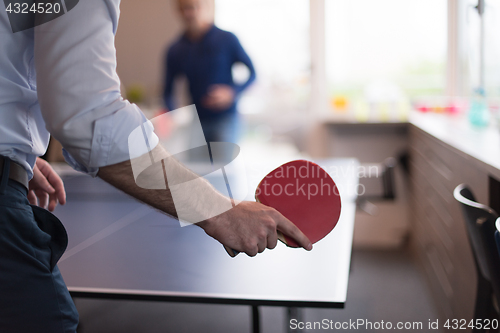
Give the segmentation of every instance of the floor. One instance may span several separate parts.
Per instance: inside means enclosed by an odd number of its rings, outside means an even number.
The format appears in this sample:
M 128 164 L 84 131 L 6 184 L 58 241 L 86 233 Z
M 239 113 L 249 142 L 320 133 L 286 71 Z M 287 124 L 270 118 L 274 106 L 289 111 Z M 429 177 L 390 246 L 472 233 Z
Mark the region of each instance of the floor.
M 356 332 L 388 331 L 381 328 L 382 320 L 385 329 L 389 321 L 394 327 L 399 321 L 411 326 L 421 321 L 423 329 L 408 329 L 403 332 L 428 332 L 428 323 L 437 320 L 437 311 L 432 302 L 430 293 L 425 283 L 423 274 L 415 264 L 407 250 L 391 251 L 354 250 L 352 260 L 352 271 L 350 276 L 349 287 L 345 309 L 304 309 L 299 312 L 302 323 L 312 322 L 333 321 L 333 325 L 361 320 L 372 323 L 360 325 Z M 127 301 L 113 301 L 77 299 L 76 304 L 79 311 L 82 325 L 81 333 L 154 333 L 158 332 L 167 333 L 212 333 L 250 333 L 251 309 L 245 306 L 208 305 Z M 278 307 L 262 307 L 261 312 L 261 332 L 266 333 L 286 333 L 290 325 L 287 321 L 286 309 Z M 301 332 L 315 332 L 331 330 L 315 328 Z M 355 330 L 351 327 L 342 331 Z

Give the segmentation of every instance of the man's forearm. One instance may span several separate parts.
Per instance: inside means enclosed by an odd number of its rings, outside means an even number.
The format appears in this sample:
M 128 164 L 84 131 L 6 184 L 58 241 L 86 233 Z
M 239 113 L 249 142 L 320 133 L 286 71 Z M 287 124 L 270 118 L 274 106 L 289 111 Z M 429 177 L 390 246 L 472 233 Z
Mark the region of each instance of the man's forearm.
M 313 248 L 306 236 L 291 222 L 281 215 L 278 211 L 255 202 L 241 202 L 234 207 L 230 199 L 217 192 L 206 180 L 190 171 L 167 153 L 159 144 L 155 149 L 139 158 L 113 165 L 100 168 L 98 176 L 112 185 L 151 206 L 177 218 L 185 222 L 196 223 L 209 235 L 230 248 L 244 252 L 251 256 L 263 251 L 266 247 L 271 249 L 275 247 L 277 242 L 277 230 L 295 239 L 300 245 L 309 250 Z
M 149 153 L 135 159 L 117 164 L 100 168 L 98 176 L 107 182 L 128 194 L 145 203 L 170 215 L 180 219 L 184 222 L 195 223 L 211 218 L 231 208 L 231 201 L 215 190 L 211 184 L 185 167 L 158 145 Z
M 121 163 L 109 166 L 101 167 L 99 171 L 98 176 L 115 187 L 137 199 L 147 204 L 172 216 L 177 217 L 177 215 L 171 193 L 169 189 L 160 189 L 154 190 L 141 188 L 136 183 L 133 175 L 131 163 L 129 160 Z

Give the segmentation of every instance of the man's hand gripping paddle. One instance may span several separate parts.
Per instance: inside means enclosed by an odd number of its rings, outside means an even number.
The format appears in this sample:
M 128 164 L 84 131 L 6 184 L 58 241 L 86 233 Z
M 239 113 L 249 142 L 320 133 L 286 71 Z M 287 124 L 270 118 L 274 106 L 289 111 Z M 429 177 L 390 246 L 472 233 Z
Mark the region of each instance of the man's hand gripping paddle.
M 255 197 L 258 202 L 275 209 L 292 222 L 306 235 L 313 244 L 319 241 L 331 232 L 336 225 L 340 216 L 341 208 L 341 199 L 336 185 L 332 178 L 318 165 L 312 162 L 304 160 L 295 160 L 282 165 L 268 174 L 257 187 Z M 279 240 L 289 247 L 299 247 L 296 241 L 290 237 L 277 230 Z M 235 257 L 239 252 L 225 246 L 226 250 L 231 257 Z

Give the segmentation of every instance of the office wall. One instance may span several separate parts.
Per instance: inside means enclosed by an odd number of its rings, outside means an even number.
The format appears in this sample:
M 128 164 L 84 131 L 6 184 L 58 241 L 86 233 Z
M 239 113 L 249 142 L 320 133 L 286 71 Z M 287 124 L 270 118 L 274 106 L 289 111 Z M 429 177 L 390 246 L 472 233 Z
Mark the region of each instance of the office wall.
M 163 57 L 166 47 L 174 40 L 181 30 L 181 25 L 176 15 L 174 0 L 121 0 L 121 14 L 115 43 L 117 51 L 118 73 L 122 82 L 122 91 L 133 85 L 139 84 L 144 87 L 147 98 L 159 95 L 162 86 L 163 66 Z
M 116 45 L 118 66 L 117 70 L 122 82 L 122 90 L 133 85 L 139 84 L 145 88 L 146 97 L 150 101 L 161 95 L 162 83 L 164 73 L 163 60 L 166 47 L 175 40 L 182 30 L 181 23 L 177 16 L 176 7 L 176 0 L 121 0 L 121 15 L 116 38 Z M 213 8 L 213 0 L 207 0 L 211 2 Z

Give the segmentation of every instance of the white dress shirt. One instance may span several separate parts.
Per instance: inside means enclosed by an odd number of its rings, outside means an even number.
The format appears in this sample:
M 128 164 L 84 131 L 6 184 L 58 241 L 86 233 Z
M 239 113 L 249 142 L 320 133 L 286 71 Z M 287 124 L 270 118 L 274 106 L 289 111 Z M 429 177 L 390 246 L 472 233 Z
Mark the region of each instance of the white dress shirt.
M 50 134 L 63 144 L 66 161 L 75 169 L 95 176 L 101 167 L 129 160 L 128 135 L 146 120 L 139 108 L 123 99 L 120 93 L 120 81 L 116 72 L 116 52 L 114 44 L 118 21 L 120 0 L 80 0 L 77 6 L 62 16 L 40 26 L 16 33 L 12 32 L 5 7 L 0 8 L 0 155 L 6 156 L 24 166 L 31 178 L 36 157 L 45 154 Z M 151 131 L 146 133 L 153 149 L 159 140 Z

